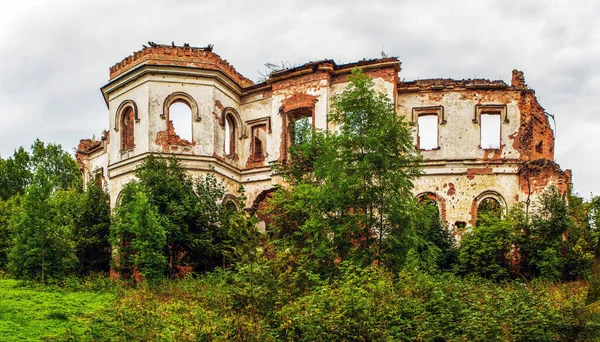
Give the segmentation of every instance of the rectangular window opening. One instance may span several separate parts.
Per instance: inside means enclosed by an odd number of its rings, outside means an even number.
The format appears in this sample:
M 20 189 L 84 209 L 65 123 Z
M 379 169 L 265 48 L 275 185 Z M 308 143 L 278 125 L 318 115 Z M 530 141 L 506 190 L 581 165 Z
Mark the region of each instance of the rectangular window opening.
M 418 135 L 419 149 L 424 150 L 432 150 L 438 148 L 438 115 L 420 115 L 418 118 Z
M 501 115 L 496 113 L 492 114 L 485 114 L 481 113 L 481 140 L 480 145 L 482 149 L 499 149 L 500 147 L 501 119 Z
M 252 147 L 251 154 L 253 159 L 256 160 L 264 159 L 266 155 L 266 125 L 258 125 L 253 127 L 252 128 Z

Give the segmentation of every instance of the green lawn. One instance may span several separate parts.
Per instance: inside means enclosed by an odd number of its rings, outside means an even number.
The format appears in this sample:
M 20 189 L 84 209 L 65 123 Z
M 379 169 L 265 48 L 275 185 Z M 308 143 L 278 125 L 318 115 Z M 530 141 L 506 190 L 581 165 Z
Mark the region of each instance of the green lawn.
M 18 281 L 9 279 L 0 279 L 0 341 L 27 341 L 54 340 L 54 336 L 73 336 L 75 340 L 79 340 L 85 332 L 85 327 L 97 310 L 111 304 L 115 299 L 115 294 L 84 291 L 66 291 L 53 287 L 42 287 L 38 288 L 21 286 Z

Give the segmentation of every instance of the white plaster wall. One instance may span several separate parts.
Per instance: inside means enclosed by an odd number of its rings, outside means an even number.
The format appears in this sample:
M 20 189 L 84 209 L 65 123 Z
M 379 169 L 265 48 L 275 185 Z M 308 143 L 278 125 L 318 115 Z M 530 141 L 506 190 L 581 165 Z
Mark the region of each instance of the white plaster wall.
M 480 124 L 473 122 L 476 104 L 506 104 L 509 123 L 501 122 L 501 146 L 504 145 L 500 154 L 488 153 L 487 158 L 519 159 L 519 152 L 514 148 L 511 136 L 518 131 L 520 123 L 520 114 L 517 101 L 517 94 L 506 90 L 492 91 L 463 90 L 462 91 L 419 92 L 413 93 L 400 93 L 398 97 L 397 112 L 402 115 L 410 122 L 413 108 L 436 106 L 443 106 L 447 123 L 439 125 L 438 140 L 439 150 L 421 150 L 423 157 L 427 160 L 444 160 L 481 159 L 486 157 L 486 150 L 480 148 Z M 416 146 L 417 136 L 417 126 L 415 125 L 413 132 L 413 137 Z
M 148 105 L 148 87 L 147 78 L 142 78 L 111 94 L 110 94 L 108 103 L 109 107 L 109 113 L 110 133 L 111 139 L 108 147 L 109 159 L 109 163 L 116 163 L 123 159 L 129 158 L 149 150 L 149 144 L 146 133 L 148 129 L 149 122 Z M 120 126 L 118 131 L 115 130 L 115 121 L 120 119 L 116 117 L 118 107 L 126 100 L 131 100 L 135 102 L 138 110 L 138 114 L 139 122 L 134 121 L 134 139 L 135 147 L 132 153 L 127 153 L 122 156 L 120 151 L 121 143 L 121 131 Z M 116 125 L 121 125 L 118 121 Z

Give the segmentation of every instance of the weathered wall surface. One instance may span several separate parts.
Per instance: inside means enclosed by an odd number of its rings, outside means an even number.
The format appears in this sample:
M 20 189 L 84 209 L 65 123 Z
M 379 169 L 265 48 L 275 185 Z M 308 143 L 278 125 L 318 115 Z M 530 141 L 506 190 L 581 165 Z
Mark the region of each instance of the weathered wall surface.
M 527 87 L 522 72 L 514 71 L 510 86 L 502 81 L 440 79 L 399 82 L 400 62 L 394 57 L 339 65 L 329 60 L 308 63 L 295 68 L 274 73 L 264 83 L 254 84 L 235 71 L 233 67 L 212 52 L 212 47 L 200 48 L 153 45 L 126 58 L 111 68 L 109 83 L 101 89 L 108 107 L 110 131 L 101 141 L 82 140 L 77 155 L 82 171 L 91 175 L 101 169 L 114 207 L 124 185 L 133 179 L 135 169 L 148 153 L 176 155 L 188 171 L 195 176 L 211 173 L 224 180 L 228 192 L 235 195 L 240 185 L 244 186 L 248 200 L 241 207 L 256 209 L 281 180 L 270 171 L 273 164 L 287 161 L 287 149 L 292 142 L 290 127 L 292 121 L 302 117 L 309 118 L 315 129 L 335 130 L 327 120 L 333 96 L 342 92 L 348 83 L 348 77 L 353 67 L 359 67 L 374 80 L 375 89 L 388 95 L 393 102 L 397 112 L 412 124 L 415 146 L 419 147 L 417 117 L 423 114 L 438 115 L 438 147 L 432 150 L 422 150 L 424 175 L 415 182 L 414 195 L 434 199 L 451 227 L 475 224 L 478 203 L 485 198 L 493 198 L 506 207 L 522 202 L 530 203 L 550 184 L 556 184 L 562 192 L 566 192 L 571 181 L 570 171 L 562 171 L 554 162 L 554 137 L 544 110 L 537 101 L 534 91 Z M 192 140 L 181 140 L 169 119 L 168 106 L 176 102 L 186 103 L 192 111 Z M 491 111 L 501 116 L 499 149 L 481 148 L 481 115 Z M 135 109 L 134 147 L 124 150 L 121 140 L 123 122 L 119 119 L 128 108 Z M 233 137 L 227 136 L 226 123 L 228 117 L 235 127 Z M 226 151 L 226 141 L 235 145 L 232 150 Z M 265 153 L 255 153 L 260 146 Z M 93 176 L 85 176 L 86 183 Z M 255 143 L 254 132 L 260 144 Z

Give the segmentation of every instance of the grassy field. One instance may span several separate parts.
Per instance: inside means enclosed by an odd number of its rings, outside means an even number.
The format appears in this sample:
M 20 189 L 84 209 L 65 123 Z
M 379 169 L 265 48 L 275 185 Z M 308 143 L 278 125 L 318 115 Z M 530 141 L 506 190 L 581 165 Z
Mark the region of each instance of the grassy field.
M 109 306 L 115 299 L 115 294 L 81 290 L 64 290 L 57 287 L 37 287 L 23 286 L 17 281 L 9 279 L 0 279 L 0 341 L 25 341 L 56 340 L 58 335 L 62 341 L 66 335 L 76 340 L 83 339 L 88 323 L 100 308 Z

